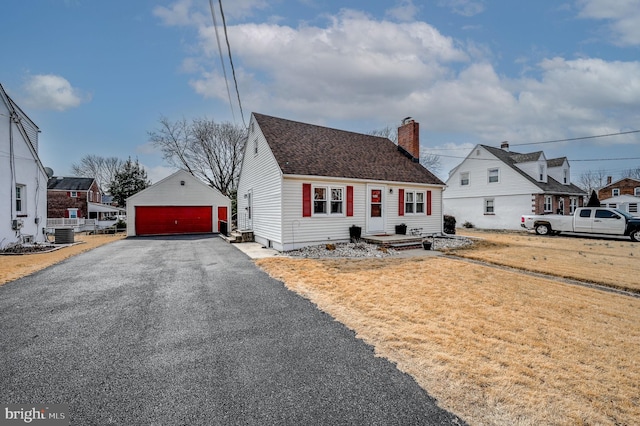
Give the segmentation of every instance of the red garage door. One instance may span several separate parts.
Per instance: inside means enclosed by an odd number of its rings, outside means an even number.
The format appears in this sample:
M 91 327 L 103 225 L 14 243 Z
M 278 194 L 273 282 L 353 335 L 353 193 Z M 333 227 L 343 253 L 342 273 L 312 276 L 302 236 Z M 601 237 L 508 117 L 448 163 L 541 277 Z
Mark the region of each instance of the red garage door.
M 136 235 L 184 234 L 195 233 L 208 233 L 212 232 L 212 206 L 135 206 L 135 225 Z

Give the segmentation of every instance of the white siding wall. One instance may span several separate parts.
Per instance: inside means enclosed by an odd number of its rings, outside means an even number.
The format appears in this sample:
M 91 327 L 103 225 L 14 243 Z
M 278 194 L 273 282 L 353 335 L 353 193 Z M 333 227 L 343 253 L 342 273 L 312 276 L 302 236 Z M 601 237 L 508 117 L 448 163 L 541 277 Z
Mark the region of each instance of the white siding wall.
M 473 151 L 456 169 L 447 181 L 447 187 L 443 194 L 444 214 L 455 216 L 458 228 L 467 220 L 478 228 L 497 229 L 519 229 L 520 216 L 531 212 L 532 206 L 532 194 L 539 193 L 539 188 L 517 172 L 482 148 L 477 146 Z M 484 203 L 486 198 L 494 198 L 495 215 L 484 215 Z M 499 183 L 488 183 L 488 170 L 492 168 L 499 168 Z M 469 185 L 460 185 L 460 173 L 469 172 Z
M 2 208 L 0 208 L 0 248 L 4 248 L 7 244 L 19 241 L 19 235 L 31 235 L 35 241 L 41 242 L 45 240 L 41 229 L 46 226 L 46 194 L 47 178 L 34 154 L 20 132 L 16 124 L 10 124 L 9 117 L 9 112 L 4 102 L 0 101 L 0 151 L 6 155 L 0 155 L 0 196 Z M 15 209 L 15 184 L 24 185 L 22 217 L 17 217 Z M 14 157 L 13 167 L 15 179 L 13 179 L 11 171 L 12 167 L 10 160 L 10 125 L 12 129 Z M 23 227 L 17 232 L 12 230 L 11 223 L 13 219 L 23 220 Z M 30 125 L 25 119 L 24 124 Z
M 282 227 L 284 239 L 283 247 L 275 246 L 280 250 L 289 250 L 306 246 L 334 242 L 349 242 L 349 228 L 354 225 L 362 228 L 362 236 L 366 235 L 367 220 L 368 185 L 385 187 L 383 200 L 385 221 L 384 232 L 391 234 L 395 234 L 395 226 L 404 223 L 409 228 L 423 228 L 423 233 L 436 233 L 442 231 L 442 192 L 440 187 L 394 184 L 387 182 L 371 182 L 316 178 L 312 179 L 285 177 L 283 187 L 283 214 Z M 314 185 L 340 187 L 344 188 L 344 215 L 336 215 L 303 217 L 302 187 L 304 182 Z M 398 216 L 398 196 L 400 188 L 410 191 L 432 191 L 432 214 L 428 216 L 426 214 Z M 354 190 L 353 199 L 353 216 L 346 216 L 346 186 L 353 186 Z M 393 189 L 393 193 L 389 193 L 389 189 Z
M 238 188 L 238 229 L 253 229 L 255 240 L 266 246 L 270 246 L 282 251 L 282 223 L 281 219 L 282 205 L 282 173 L 264 137 L 252 117 L 248 140 L 245 150 Z M 252 212 L 251 219 L 248 218 L 248 207 L 249 193 L 251 194 L 252 204 Z M 256 155 L 255 150 L 256 142 L 258 151 Z
M 518 163 L 516 166 L 537 181 L 543 182 L 547 183 L 547 176 L 548 172 L 545 159 L 541 157 L 541 159 L 535 162 Z M 543 178 L 544 179 L 540 180 L 540 170 L 541 166 L 543 169 Z
M 179 171 L 127 199 L 127 236 L 135 236 L 135 206 L 212 206 L 212 224 L 214 231 L 217 230 L 218 219 L 217 206 L 226 206 L 229 220 L 231 215 L 231 200 L 215 189 L 210 187 L 203 182 L 184 171 Z M 181 185 L 181 181 L 185 181 L 185 185 Z
M 477 197 L 450 199 L 445 199 L 445 214 L 453 215 L 456 219 L 456 227 L 461 228 L 465 222 L 469 222 L 477 228 L 484 229 L 499 229 L 520 230 L 521 216 L 524 214 L 531 214 L 532 196 L 525 194 L 524 195 L 502 196 L 493 197 L 495 213 L 491 215 L 484 214 L 485 202 L 485 197 Z
M 568 185 L 571 183 L 570 174 L 570 169 L 569 165 L 567 161 L 565 161 L 562 166 L 558 167 L 548 168 L 548 175 L 560 183 Z M 567 176 L 567 183 L 564 182 L 564 173 L 565 169 Z

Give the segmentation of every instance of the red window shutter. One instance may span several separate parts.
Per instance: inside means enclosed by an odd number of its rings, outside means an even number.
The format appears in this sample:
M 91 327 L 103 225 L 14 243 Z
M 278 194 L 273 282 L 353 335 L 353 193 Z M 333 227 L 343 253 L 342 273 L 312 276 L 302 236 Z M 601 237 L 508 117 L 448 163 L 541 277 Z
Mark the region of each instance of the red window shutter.
M 404 189 L 399 189 L 398 194 L 398 215 L 400 216 L 404 216 Z
M 431 215 L 432 213 L 432 191 L 427 191 L 427 198 L 426 203 L 427 201 L 426 213 L 427 215 Z
M 310 217 L 311 215 L 311 184 L 305 183 L 303 183 L 303 217 Z
M 347 186 L 346 191 L 347 205 L 346 210 L 346 214 L 349 218 L 349 216 L 353 216 L 353 186 Z

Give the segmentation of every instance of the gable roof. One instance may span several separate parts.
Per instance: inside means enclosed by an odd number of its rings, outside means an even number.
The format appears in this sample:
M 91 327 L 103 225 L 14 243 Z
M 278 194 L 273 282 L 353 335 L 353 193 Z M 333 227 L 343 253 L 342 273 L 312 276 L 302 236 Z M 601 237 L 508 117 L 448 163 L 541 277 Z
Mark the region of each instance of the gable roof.
M 515 165 L 521 162 L 535 161 L 539 158 L 542 151 L 529 154 L 522 154 L 498 148 L 485 145 L 479 145 L 482 147 L 521 175 L 540 189 L 546 193 L 574 194 L 575 195 L 586 195 L 586 192 L 574 184 L 566 185 L 562 184 L 550 176 L 547 176 L 547 182 L 539 182 Z M 560 160 L 564 161 L 565 156 L 560 159 L 547 160 L 547 166 L 552 167 L 549 163 L 555 164 L 556 160 Z
M 253 113 L 254 118 L 261 130 L 280 168 L 285 175 L 304 175 L 415 183 L 445 185 L 442 181 L 420 164 L 412 161 L 409 157 L 399 151 L 397 146 L 387 138 L 362 134 L 293 121 L 261 114 Z
M 88 191 L 95 180 L 93 178 L 73 177 L 52 177 L 48 180 L 47 187 L 48 190 L 59 190 L 82 191 Z
M 639 187 L 640 185 L 640 180 L 633 178 L 629 177 L 625 177 L 617 180 L 599 189 L 603 190 L 608 188 L 618 186 L 621 182 L 630 183 L 636 182 Z
M 564 161 L 568 161 L 566 157 L 558 157 L 560 158 L 551 159 L 547 160 L 547 165 L 549 168 L 556 167 L 560 167 L 566 162 Z

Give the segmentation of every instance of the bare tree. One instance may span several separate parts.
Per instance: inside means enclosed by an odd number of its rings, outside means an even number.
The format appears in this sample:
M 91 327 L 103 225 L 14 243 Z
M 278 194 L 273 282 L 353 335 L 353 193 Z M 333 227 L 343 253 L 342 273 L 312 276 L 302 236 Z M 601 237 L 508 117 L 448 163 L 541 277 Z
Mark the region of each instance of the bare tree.
M 96 179 L 96 180 L 102 191 L 106 193 L 109 185 L 120 168 L 123 165 L 124 161 L 116 157 L 103 157 L 95 155 L 86 155 L 76 164 L 72 164 L 71 169 L 72 173 L 78 177 L 88 177 Z
M 588 193 L 590 193 L 594 190 L 598 190 L 606 185 L 606 181 L 607 175 L 605 169 L 600 169 L 595 171 L 590 170 L 581 174 L 579 181 L 580 187 Z
M 189 122 L 185 119 L 173 122 L 163 116 L 160 120 L 160 129 L 149 132 L 150 140 L 154 145 L 162 150 L 165 160 L 175 167 L 186 171 L 203 180 L 227 196 L 237 189 L 240 168 L 247 137 L 246 129 L 228 122 L 218 123 L 208 119 L 195 119 Z
M 420 164 L 426 168 L 434 174 L 438 174 L 442 168 L 441 159 L 439 155 L 431 153 L 420 153 Z M 397 145 L 398 141 L 398 132 L 396 127 L 387 126 L 383 128 L 369 132 L 369 135 L 376 136 L 385 137 L 389 139 Z
M 634 179 L 640 179 L 640 167 L 633 169 L 628 169 L 624 171 L 623 172 L 623 177 L 626 177 Z
M 441 162 L 441 158 L 439 155 L 431 153 L 421 153 L 420 158 L 420 164 L 422 165 L 435 175 L 439 174 L 441 170 L 442 166 Z

